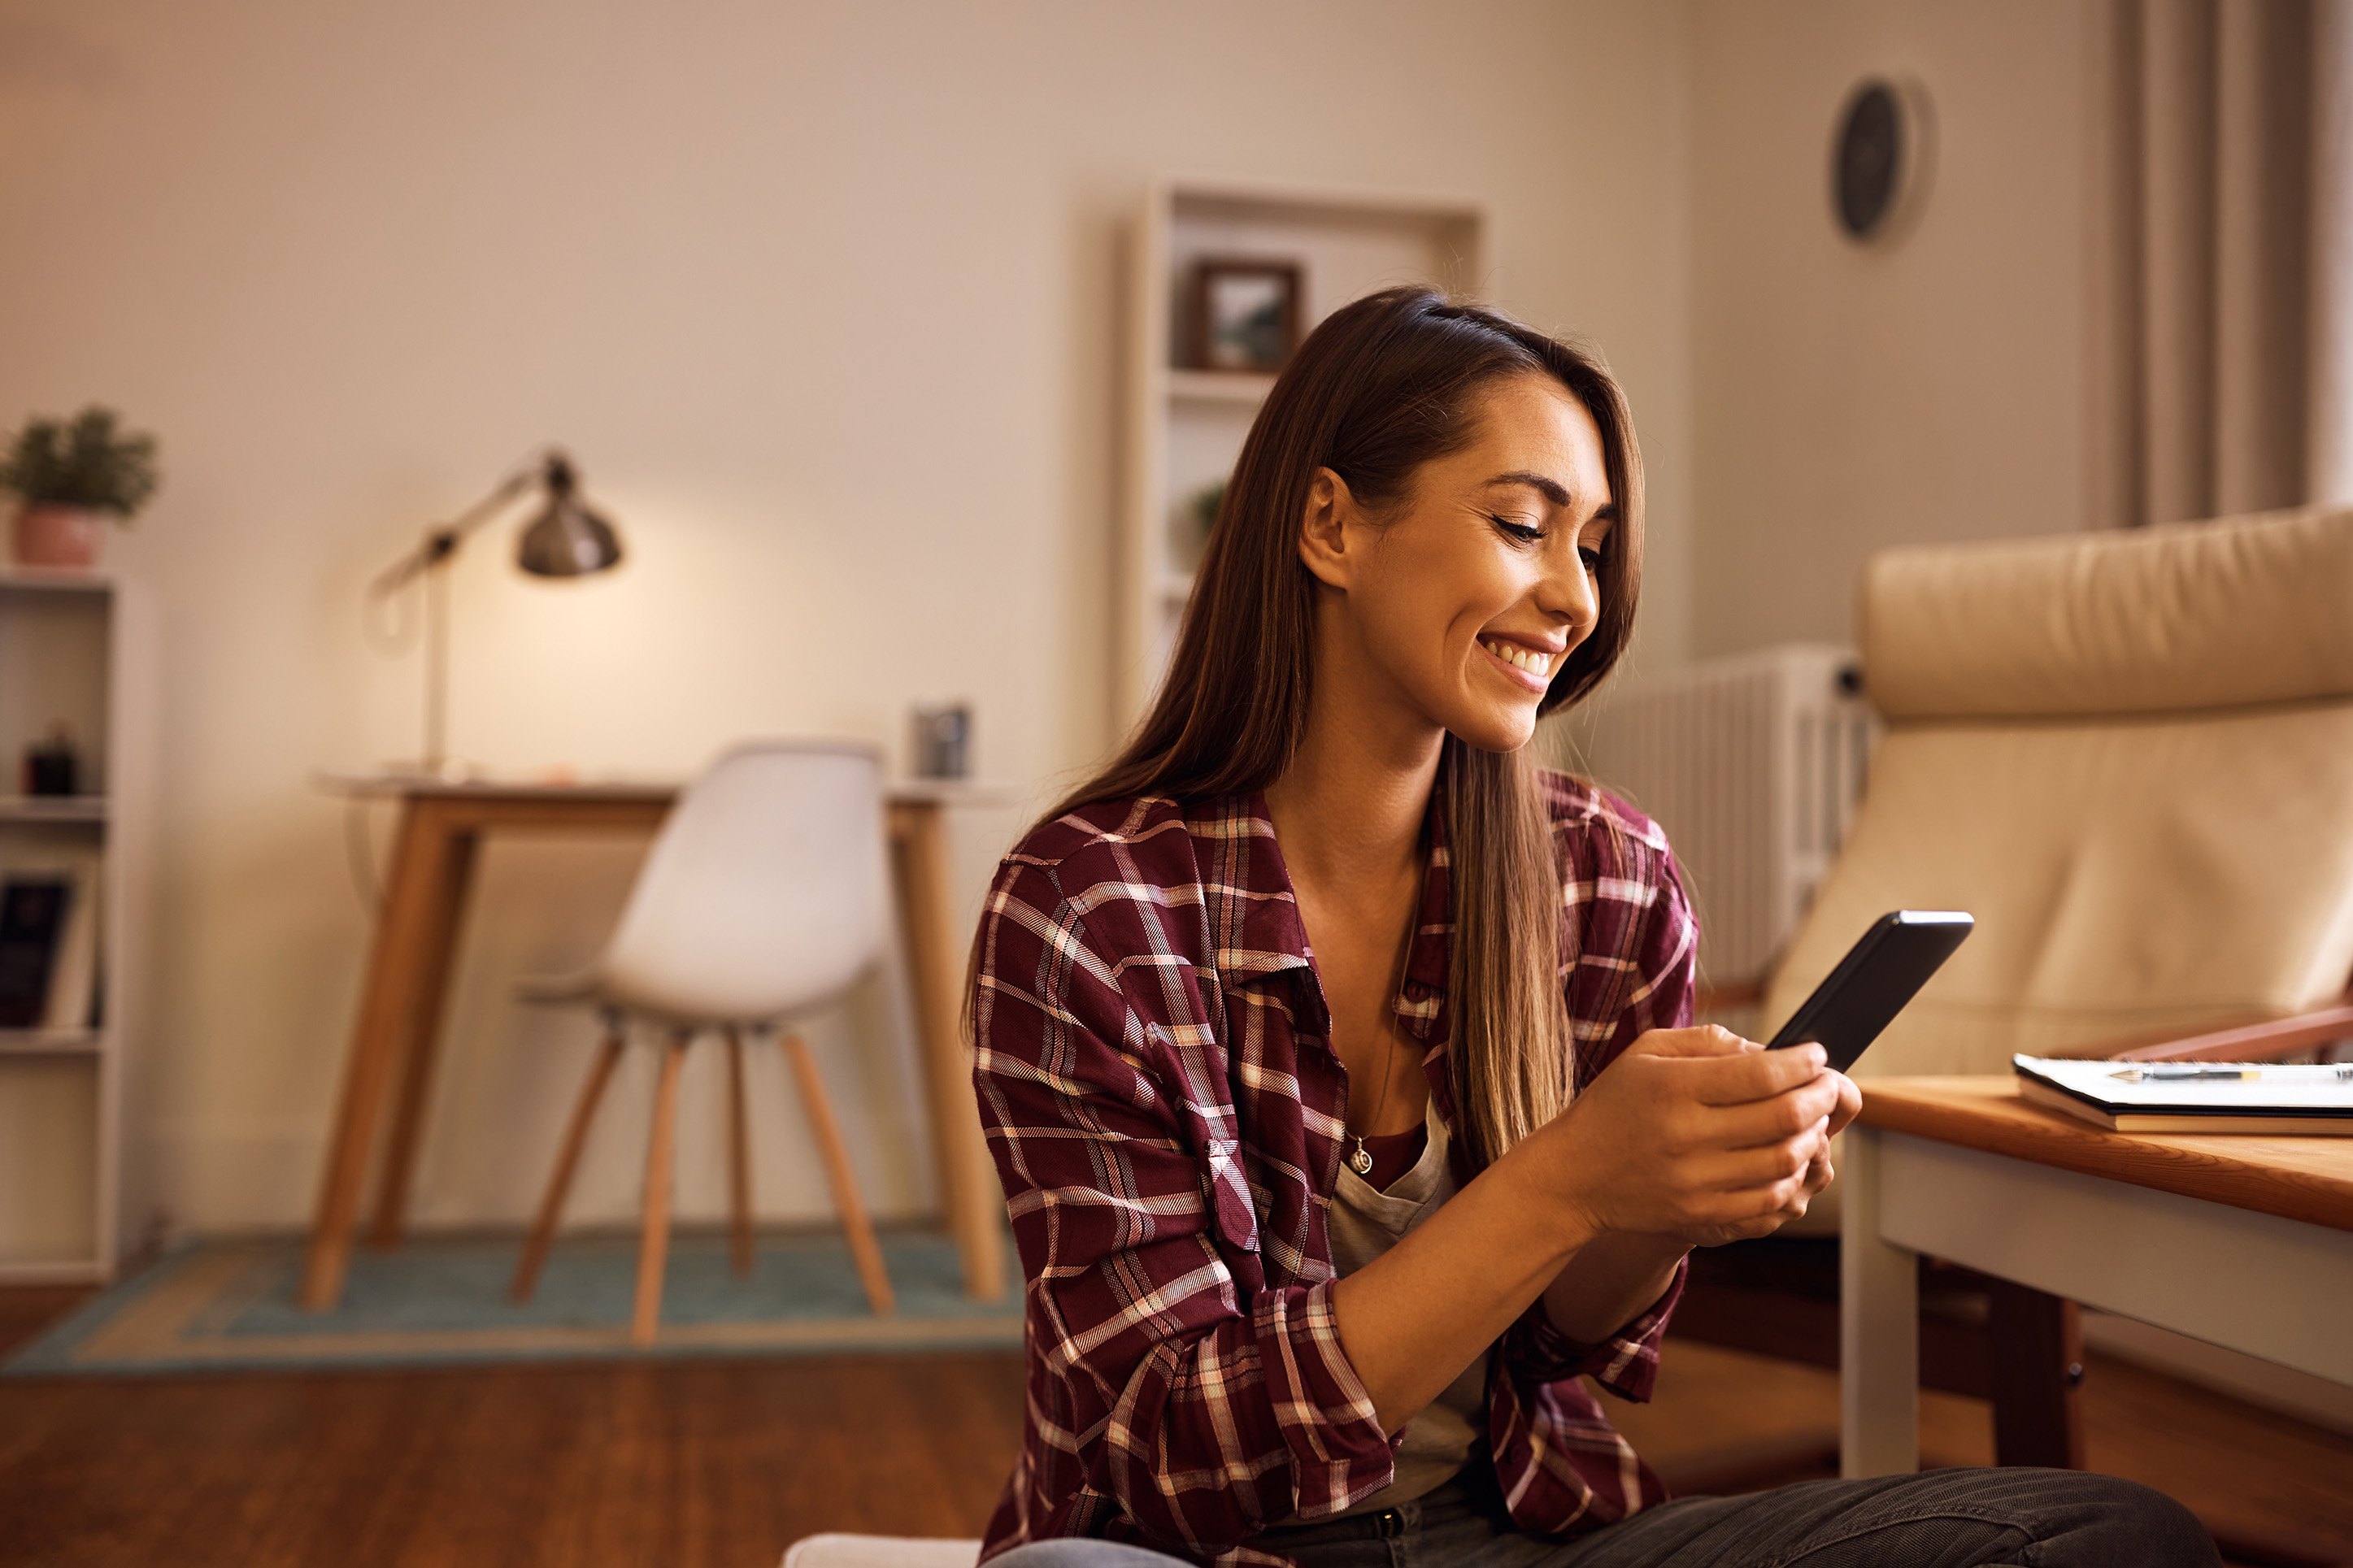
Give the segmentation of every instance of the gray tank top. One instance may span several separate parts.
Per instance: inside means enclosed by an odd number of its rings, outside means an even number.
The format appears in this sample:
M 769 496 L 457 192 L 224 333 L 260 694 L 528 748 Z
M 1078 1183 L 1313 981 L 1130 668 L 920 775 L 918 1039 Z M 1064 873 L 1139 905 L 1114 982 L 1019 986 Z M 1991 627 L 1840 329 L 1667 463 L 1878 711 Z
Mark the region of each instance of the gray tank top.
M 1428 1141 L 1417 1163 L 1385 1191 L 1375 1189 L 1344 1163 L 1327 1216 L 1335 1269 L 1344 1278 L 1381 1256 L 1457 1192 L 1448 1159 L 1448 1134 L 1433 1106 L 1427 1114 Z M 1430 1405 L 1409 1421 L 1396 1453 L 1394 1482 L 1334 1518 L 1377 1511 L 1420 1498 L 1453 1477 L 1469 1459 L 1474 1444 L 1484 1436 L 1487 1378 L 1493 1350 L 1492 1345 Z

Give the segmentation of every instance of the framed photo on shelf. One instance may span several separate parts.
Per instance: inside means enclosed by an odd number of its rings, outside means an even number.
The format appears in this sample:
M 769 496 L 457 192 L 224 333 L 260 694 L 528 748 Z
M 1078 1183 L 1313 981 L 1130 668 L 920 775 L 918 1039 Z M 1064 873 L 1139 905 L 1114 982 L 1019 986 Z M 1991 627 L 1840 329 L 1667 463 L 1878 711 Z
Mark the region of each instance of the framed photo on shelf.
M 1295 261 L 1206 257 L 1196 263 L 1193 278 L 1187 362 L 1195 368 L 1268 374 L 1282 368 L 1301 337 L 1302 268 Z

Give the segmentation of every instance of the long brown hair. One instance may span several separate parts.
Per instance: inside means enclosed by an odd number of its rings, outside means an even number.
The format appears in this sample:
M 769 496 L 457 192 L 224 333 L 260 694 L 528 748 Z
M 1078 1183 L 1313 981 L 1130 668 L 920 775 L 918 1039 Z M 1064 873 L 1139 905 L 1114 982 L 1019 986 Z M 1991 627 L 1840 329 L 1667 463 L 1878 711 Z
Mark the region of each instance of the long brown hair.
M 1393 288 L 1350 303 L 1316 327 L 1276 381 L 1248 435 L 1210 534 L 1166 678 L 1152 706 L 1118 756 L 1049 813 L 1049 820 L 1089 803 L 1142 795 L 1204 796 L 1262 791 L 1286 772 L 1306 731 L 1312 692 L 1315 582 L 1297 552 L 1311 479 L 1327 467 L 1374 512 L 1408 498 L 1417 469 L 1471 443 L 1479 395 L 1500 378 L 1534 373 L 1557 379 L 1595 418 L 1620 518 L 1604 545 L 1597 627 L 1555 674 L 1539 710 L 1546 713 L 1589 692 L 1620 659 L 1630 639 L 1640 589 L 1643 512 L 1641 465 L 1625 398 L 1598 355 L 1424 288 Z M 1472 1170 L 1482 1169 L 1557 1112 L 1571 1094 L 1567 1026 L 1557 974 L 1563 892 L 1548 815 L 1532 770 L 1519 752 L 1483 752 L 1448 734 L 1440 768 L 1455 931 L 1450 980 L 1451 1057 Z

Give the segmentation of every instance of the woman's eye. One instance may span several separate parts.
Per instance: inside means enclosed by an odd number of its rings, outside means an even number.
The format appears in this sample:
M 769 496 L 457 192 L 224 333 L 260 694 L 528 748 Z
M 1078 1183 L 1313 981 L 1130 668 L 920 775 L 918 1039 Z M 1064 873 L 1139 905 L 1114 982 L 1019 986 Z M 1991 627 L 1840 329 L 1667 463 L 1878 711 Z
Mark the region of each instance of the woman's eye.
M 1602 568 L 1603 561 L 1601 551 L 1597 547 L 1579 547 L 1578 553 L 1585 570 L 1588 574 L 1599 574 Z
M 1491 514 L 1491 521 L 1508 536 L 1520 542 L 1530 543 L 1539 542 L 1544 536 L 1542 529 L 1514 521 L 1504 516 Z

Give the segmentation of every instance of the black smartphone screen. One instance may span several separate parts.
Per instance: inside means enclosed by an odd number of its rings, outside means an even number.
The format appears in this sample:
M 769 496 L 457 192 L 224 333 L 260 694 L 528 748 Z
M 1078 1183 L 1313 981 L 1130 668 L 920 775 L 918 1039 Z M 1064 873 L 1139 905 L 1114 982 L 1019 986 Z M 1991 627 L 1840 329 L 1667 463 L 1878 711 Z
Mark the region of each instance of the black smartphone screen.
M 1768 1048 L 1782 1048 L 1813 1041 L 1824 1045 L 1831 1067 L 1845 1072 L 1972 931 L 1973 917 L 1959 911 L 1895 910 L 1880 917 L 1768 1043 Z

